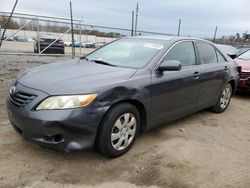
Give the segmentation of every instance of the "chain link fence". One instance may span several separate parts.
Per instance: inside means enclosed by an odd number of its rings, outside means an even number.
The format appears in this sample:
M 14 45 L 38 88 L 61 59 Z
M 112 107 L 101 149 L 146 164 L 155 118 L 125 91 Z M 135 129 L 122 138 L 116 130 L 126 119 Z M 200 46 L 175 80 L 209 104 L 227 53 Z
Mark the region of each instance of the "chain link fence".
M 71 23 L 69 18 L 46 16 L 34 15 L 28 14 L 14 13 L 7 29 L 6 30 L 6 34 L 1 46 L 0 53 L 14 53 L 18 54 L 25 53 L 35 53 L 39 55 L 47 54 L 47 52 L 54 53 L 50 49 L 54 48 L 58 43 L 63 41 L 63 54 L 68 55 L 72 55 L 72 46 L 77 56 L 89 53 L 95 49 L 100 47 L 112 41 L 122 37 L 131 35 L 131 29 L 123 28 L 119 28 L 107 26 L 103 26 L 93 25 L 84 24 L 83 20 L 79 19 L 73 19 L 74 37 L 74 42 L 72 41 L 71 32 Z M 154 34 L 157 35 L 169 35 L 169 34 L 146 31 L 139 31 L 138 29 L 137 34 L 142 35 Z M 53 40 L 50 41 L 45 47 L 41 44 L 44 39 L 40 38 L 45 35 L 51 37 L 53 36 Z M 4 21 L 8 18 L 9 14 L 8 12 L 0 12 L 0 16 L 3 30 Z M 1 38 L 1 31 L 0 36 Z

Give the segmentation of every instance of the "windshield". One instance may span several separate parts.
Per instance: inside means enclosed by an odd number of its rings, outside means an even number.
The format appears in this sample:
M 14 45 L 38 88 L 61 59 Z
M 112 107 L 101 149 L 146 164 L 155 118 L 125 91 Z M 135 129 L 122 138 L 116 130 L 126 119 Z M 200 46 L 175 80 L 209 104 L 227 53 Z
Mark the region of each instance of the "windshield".
M 95 51 L 86 57 L 88 60 L 93 61 L 97 60 L 109 63 L 110 65 L 117 66 L 135 68 L 141 68 L 145 66 L 164 46 L 163 42 L 158 40 L 134 39 L 121 39 L 107 45 L 100 49 Z
M 250 60 L 250 50 L 247 50 L 247 51 L 238 56 L 237 58 L 242 59 Z

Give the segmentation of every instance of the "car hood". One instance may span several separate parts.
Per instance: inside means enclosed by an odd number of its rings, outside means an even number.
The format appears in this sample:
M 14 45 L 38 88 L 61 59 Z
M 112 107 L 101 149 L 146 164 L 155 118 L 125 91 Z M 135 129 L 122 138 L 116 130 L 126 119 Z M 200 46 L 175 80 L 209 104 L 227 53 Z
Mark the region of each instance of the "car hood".
M 245 60 L 237 58 L 236 57 L 235 61 L 240 67 L 241 65 L 241 69 L 244 70 L 250 71 L 250 60 Z
M 26 72 L 18 79 L 18 82 L 24 86 L 43 91 L 51 95 L 68 94 L 78 94 L 91 92 L 95 92 L 98 88 L 98 87 L 116 83 L 121 81 L 128 80 L 136 71 L 136 69 L 109 66 L 95 63 L 84 60 L 70 60 L 68 61 L 48 64 L 37 67 Z

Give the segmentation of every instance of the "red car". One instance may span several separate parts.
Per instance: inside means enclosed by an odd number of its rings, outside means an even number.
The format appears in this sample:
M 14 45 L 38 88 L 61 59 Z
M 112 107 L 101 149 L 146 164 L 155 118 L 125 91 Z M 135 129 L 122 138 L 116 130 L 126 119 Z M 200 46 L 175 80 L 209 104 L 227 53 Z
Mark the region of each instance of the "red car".
M 241 66 L 240 76 L 240 80 L 238 86 L 238 90 L 246 90 L 250 91 L 250 50 L 247 50 L 247 51 L 238 56 L 235 60 L 238 65 Z

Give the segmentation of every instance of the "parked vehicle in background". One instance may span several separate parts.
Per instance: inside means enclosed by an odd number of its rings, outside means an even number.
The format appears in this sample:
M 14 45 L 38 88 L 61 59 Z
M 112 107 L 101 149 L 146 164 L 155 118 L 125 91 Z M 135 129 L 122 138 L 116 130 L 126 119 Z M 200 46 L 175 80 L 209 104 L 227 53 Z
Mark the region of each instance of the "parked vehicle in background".
M 238 51 L 237 48 L 234 47 L 229 45 L 220 44 L 216 44 L 217 47 L 222 51 L 233 59 L 238 55 Z
M 14 36 L 13 39 L 14 37 L 15 41 L 20 42 L 28 42 L 28 38 L 25 36 Z
M 80 47 L 81 45 L 82 44 L 78 41 L 74 40 L 74 47 Z M 66 45 L 64 46 L 67 46 L 71 47 L 72 45 L 72 41 L 67 41 L 63 43 Z
M 79 41 L 74 41 L 74 47 L 78 47 L 77 48 L 81 47 L 81 42 Z M 72 46 L 72 42 L 71 45 L 69 46 Z
M 35 39 L 33 38 L 28 38 L 28 42 L 35 42 Z
M 65 52 L 64 45 L 64 41 L 62 39 L 56 40 L 58 37 L 57 35 L 49 34 L 41 34 L 38 39 L 37 37 L 34 43 L 34 52 L 37 53 L 39 52 L 39 44 L 38 40 L 40 39 L 40 51 L 42 51 L 46 48 L 52 43 L 53 43 L 50 47 L 43 52 L 44 53 L 60 54 L 64 54 Z
M 145 131 L 166 123 L 186 116 L 206 108 L 211 108 L 217 113 L 222 113 L 227 109 L 238 82 L 238 72 L 236 63 L 213 44 L 208 41 L 190 38 L 174 37 L 141 36 L 124 38 L 108 44 L 101 48 L 80 59 L 75 59 L 64 62 L 44 65 L 23 73 L 11 87 L 7 102 L 8 114 L 11 123 L 16 131 L 26 139 L 43 146 L 60 150 L 67 152 L 75 150 L 82 150 L 95 146 L 99 152 L 110 157 L 117 157 L 127 152 L 134 143 L 139 132 Z
M 105 44 L 106 46 L 106 42 L 96 42 L 95 44 L 95 48 L 99 48 L 104 46 Z
M 238 56 L 235 60 L 238 65 L 241 66 L 240 76 L 240 80 L 238 86 L 238 90 L 250 91 L 250 49 L 249 49 Z
M 82 45 L 83 47 L 88 48 L 95 48 L 95 42 L 87 41 L 88 42 L 83 42 Z
M 67 46 L 68 46 L 72 45 L 72 41 L 64 41 L 64 45 Z
M 238 51 L 238 55 L 239 55 L 245 52 L 250 49 L 250 45 L 244 45 L 237 47 Z
M 7 38 L 7 41 L 15 41 L 14 37 L 13 36 L 9 38 L 9 36 L 4 37 Z

